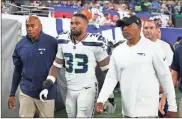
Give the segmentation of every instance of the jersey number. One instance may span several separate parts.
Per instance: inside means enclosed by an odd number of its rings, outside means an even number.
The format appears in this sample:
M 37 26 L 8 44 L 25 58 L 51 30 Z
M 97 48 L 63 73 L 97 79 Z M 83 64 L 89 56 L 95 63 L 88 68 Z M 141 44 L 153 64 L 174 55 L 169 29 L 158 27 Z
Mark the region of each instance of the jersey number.
M 88 60 L 88 59 L 87 55 L 81 54 L 75 54 L 75 58 L 82 59 L 83 61 L 82 62 L 78 62 L 77 65 L 77 66 L 81 66 L 84 68 L 80 69 L 76 69 L 74 70 L 76 74 L 77 73 L 86 73 L 88 69 L 88 64 L 87 66 Z M 66 71 L 70 73 L 74 72 L 73 71 L 73 63 L 72 65 L 73 61 L 73 55 L 70 53 L 64 53 L 64 57 L 68 57 L 67 63 L 68 67 L 66 65 Z

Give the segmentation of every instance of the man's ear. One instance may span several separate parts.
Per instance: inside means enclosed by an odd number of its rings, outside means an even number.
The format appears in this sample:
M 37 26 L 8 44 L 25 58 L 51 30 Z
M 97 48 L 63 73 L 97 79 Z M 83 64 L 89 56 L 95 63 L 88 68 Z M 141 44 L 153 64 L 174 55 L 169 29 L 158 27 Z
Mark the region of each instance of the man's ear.
M 138 25 L 138 27 L 143 33 L 142 25 Z
M 88 24 L 84 26 L 87 31 L 88 26 Z
M 156 28 L 156 33 L 159 34 L 160 33 L 160 29 L 158 28 Z

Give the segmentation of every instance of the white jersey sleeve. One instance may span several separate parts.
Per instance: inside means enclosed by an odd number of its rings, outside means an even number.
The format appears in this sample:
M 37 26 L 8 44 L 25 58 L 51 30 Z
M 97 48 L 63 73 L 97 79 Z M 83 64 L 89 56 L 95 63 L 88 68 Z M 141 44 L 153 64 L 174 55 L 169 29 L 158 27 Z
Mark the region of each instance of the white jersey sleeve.
M 164 87 L 164 92 L 166 93 L 169 107 L 168 110 L 173 112 L 177 112 L 177 108 L 175 96 L 175 92 L 174 88 L 171 74 L 169 68 L 165 63 L 161 57 L 159 56 L 157 48 L 154 48 L 153 63 L 154 68 L 157 74 L 159 80 L 162 85 L 163 89 Z
M 99 62 L 103 60 L 108 56 L 106 42 L 105 38 L 103 36 L 99 35 L 97 39 L 97 43 L 99 44 L 98 47 L 95 47 L 95 56 L 97 61 Z
M 97 49 L 96 47 L 95 54 L 96 60 L 99 62 L 105 59 L 108 55 L 106 49 L 102 48 L 103 47 L 98 47 Z
M 69 38 L 69 32 L 61 32 L 63 33 L 59 34 L 58 39 L 58 46 L 57 51 L 56 58 L 63 59 L 64 59 L 64 57 L 61 44 L 68 41 L 67 39 Z

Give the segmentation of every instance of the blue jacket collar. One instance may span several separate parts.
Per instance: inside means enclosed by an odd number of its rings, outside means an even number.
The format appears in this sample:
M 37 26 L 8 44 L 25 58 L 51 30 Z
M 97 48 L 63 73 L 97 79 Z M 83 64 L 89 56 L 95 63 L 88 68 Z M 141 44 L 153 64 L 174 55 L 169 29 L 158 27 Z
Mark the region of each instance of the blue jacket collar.
M 28 35 L 26 35 L 27 39 L 31 42 L 33 43 L 36 42 L 40 41 L 40 40 L 44 33 L 41 31 L 40 30 L 40 34 L 38 38 L 39 39 L 33 40 L 28 37 Z

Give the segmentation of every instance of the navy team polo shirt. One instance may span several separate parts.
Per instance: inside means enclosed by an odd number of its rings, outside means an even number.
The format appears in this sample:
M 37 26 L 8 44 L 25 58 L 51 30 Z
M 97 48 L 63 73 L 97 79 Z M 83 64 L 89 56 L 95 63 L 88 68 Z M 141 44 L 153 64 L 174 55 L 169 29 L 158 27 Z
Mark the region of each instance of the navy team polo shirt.
M 25 37 L 17 43 L 17 44 L 14 51 L 13 58 L 13 62 L 15 66 L 13 77 L 12 86 L 10 95 L 15 95 L 17 88 L 20 82 L 20 88 L 22 92 L 29 96 L 34 98 L 39 99 L 39 95 L 41 91 L 43 83 L 46 79 L 49 72 L 49 70 L 52 65 L 56 55 L 57 51 L 57 40 L 51 36 L 48 35 L 41 32 L 38 40 L 32 41 L 27 37 Z M 55 99 L 56 95 L 56 83 L 54 83 L 54 84 L 49 90 L 49 91 L 47 99 Z
M 182 92 L 182 44 L 180 44 L 175 50 L 174 56 L 173 57 L 173 61 L 171 67 L 171 68 L 179 73 L 179 78 L 181 78 L 181 80 L 179 86 L 179 87 Z

